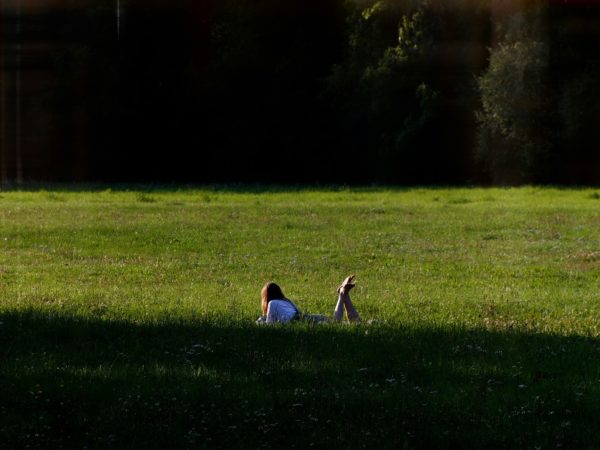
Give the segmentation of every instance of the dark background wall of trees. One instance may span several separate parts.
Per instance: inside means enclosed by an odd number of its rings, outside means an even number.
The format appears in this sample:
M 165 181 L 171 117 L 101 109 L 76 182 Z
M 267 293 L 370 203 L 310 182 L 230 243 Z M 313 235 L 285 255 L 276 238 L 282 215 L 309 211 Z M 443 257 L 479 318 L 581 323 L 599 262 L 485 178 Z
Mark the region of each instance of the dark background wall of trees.
M 47 7 L 5 2 L 1 12 L 1 46 L 0 177 L 2 182 L 27 181 L 257 182 L 386 183 L 569 183 L 588 184 L 600 181 L 600 8 L 587 1 L 379 0 L 121 0 L 120 9 L 104 0 L 49 2 Z

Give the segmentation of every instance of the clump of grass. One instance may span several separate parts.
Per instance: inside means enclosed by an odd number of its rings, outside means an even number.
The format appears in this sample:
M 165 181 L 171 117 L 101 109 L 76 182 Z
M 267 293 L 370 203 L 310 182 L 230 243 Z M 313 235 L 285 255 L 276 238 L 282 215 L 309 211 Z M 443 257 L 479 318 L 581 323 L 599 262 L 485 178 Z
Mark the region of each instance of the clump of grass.
M 459 205 L 471 203 L 472 201 L 472 200 L 465 198 L 452 198 L 448 200 L 449 205 L 450 204 L 455 204 Z
M 152 196 L 146 193 L 141 192 L 136 195 L 136 197 L 137 201 L 143 203 L 152 203 L 156 202 L 156 199 Z
M 56 201 L 61 202 L 65 201 L 65 197 L 55 192 L 50 191 L 52 192 L 46 192 L 46 198 L 51 201 Z

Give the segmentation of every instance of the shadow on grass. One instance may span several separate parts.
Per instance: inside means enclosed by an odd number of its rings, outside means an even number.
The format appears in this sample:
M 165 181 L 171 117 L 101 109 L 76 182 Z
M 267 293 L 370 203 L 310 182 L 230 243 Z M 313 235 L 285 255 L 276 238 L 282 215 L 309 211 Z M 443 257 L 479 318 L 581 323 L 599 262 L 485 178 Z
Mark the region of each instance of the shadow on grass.
M 595 432 L 600 405 L 600 341 L 588 338 L 458 329 L 409 329 L 379 326 L 317 326 L 259 327 L 252 324 L 230 323 L 220 319 L 148 324 L 83 319 L 26 312 L 0 314 L 0 447 L 13 448 L 89 447 L 94 448 L 297 448 L 342 446 L 348 448 L 509 447 L 598 447 L 600 441 Z

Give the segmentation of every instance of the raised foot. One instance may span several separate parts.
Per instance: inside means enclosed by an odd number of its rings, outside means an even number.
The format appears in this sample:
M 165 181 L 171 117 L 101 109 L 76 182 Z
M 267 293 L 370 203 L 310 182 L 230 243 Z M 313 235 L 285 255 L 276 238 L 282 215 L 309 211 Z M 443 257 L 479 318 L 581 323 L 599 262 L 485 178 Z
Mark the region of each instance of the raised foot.
M 345 278 L 340 286 L 338 287 L 337 292 L 340 293 L 348 293 L 355 285 L 354 281 L 355 277 L 355 275 L 349 275 L 349 276 Z

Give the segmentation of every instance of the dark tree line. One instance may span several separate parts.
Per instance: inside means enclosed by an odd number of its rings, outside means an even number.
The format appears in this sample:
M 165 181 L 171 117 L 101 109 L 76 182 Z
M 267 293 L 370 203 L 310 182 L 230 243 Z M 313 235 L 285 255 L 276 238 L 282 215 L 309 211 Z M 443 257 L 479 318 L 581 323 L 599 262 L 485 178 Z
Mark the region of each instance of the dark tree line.
M 20 18 L 5 9 L 2 16 L 3 53 L 2 70 L 3 139 L 0 143 L 4 179 L 14 179 L 14 146 L 20 141 L 25 179 L 43 180 L 229 182 L 464 183 L 521 183 L 525 182 L 594 183 L 600 182 L 600 96 L 596 87 L 600 78 L 600 9 L 591 2 L 541 1 L 494 2 L 481 0 L 239 0 L 123 1 L 117 24 L 113 5 L 91 0 L 85 6 L 29 12 Z M 14 134 L 16 69 L 13 42 L 21 43 L 19 82 L 23 87 L 20 109 L 23 137 Z
M 567 4 L 549 6 L 536 5 L 526 11 L 506 18 L 502 23 L 500 43 L 492 49 L 489 67 L 479 79 L 478 85 L 483 107 L 478 111 L 479 131 L 478 155 L 487 166 L 494 182 L 522 182 L 597 183 L 600 179 L 600 136 L 597 125 L 600 121 L 600 95 L 594 87 L 600 79 L 600 60 L 597 49 L 600 42 L 599 25 L 597 10 L 586 5 L 572 6 Z

